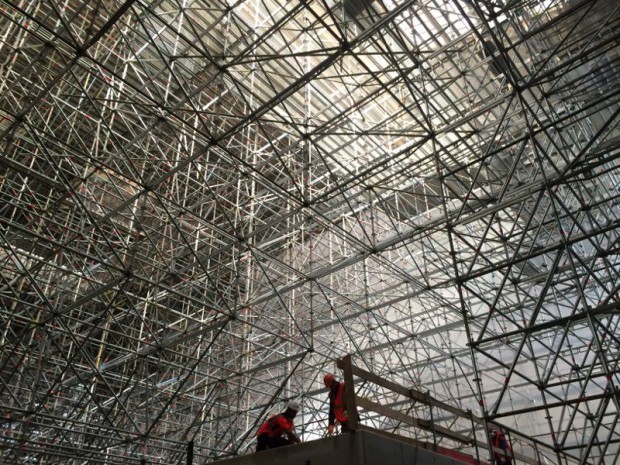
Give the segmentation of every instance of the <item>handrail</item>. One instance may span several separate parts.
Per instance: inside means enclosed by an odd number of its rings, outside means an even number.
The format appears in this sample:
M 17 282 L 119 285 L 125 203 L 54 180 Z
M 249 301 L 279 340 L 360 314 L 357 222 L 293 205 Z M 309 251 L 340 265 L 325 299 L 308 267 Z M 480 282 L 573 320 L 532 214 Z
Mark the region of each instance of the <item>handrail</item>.
M 345 395 L 349 420 L 349 427 L 352 431 L 369 428 L 359 424 L 359 418 L 357 412 L 358 407 L 433 433 L 433 439 L 437 435 L 467 445 L 475 447 L 478 456 L 477 448 L 483 448 L 495 455 L 504 455 L 525 464 L 532 465 L 538 465 L 578 463 L 578 459 L 566 454 L 561 454 L 550 446 L 535 440 L 528 440 L 527 447 L 532 447 L 536 455 L 536 459 L 512 449 L 508 451 L 492 446 L 489 442 L 478 440 L 475 433 L 477 425 L 486 429 L 488 425 L 507 433 L 518 434 L 491 420 L 484 421 L 481 417 L 475 415 L 469 410 L 464 410 L 432 397 L 429 392 L 423 392 L 412 388 L 408 388 L 353 365 L 351 361 L 351 356 L 347 355 L 341 359 L 336 360 L 336 366 L 342 370 L 345 385 L 351 388 L 345 388 Z M 421 419 L 378 403 L 370 399 L 356 395 L 354 387 L 354 376 L 384 388 L 430 408 L 435 407 L 458 417 L 471 420 L 472 437 L 451 430 L 436 423 L 431 411 L 431 420 Z M 548 455 L 541 451 L 542 447 L 549 448 Z M 472 459 L 472 463 L 484 464 L 480 460 Z M 434 448 L 440 449 L 434 440 Z M 488 438 L 489 431 L 485 431 L 485 437 Z

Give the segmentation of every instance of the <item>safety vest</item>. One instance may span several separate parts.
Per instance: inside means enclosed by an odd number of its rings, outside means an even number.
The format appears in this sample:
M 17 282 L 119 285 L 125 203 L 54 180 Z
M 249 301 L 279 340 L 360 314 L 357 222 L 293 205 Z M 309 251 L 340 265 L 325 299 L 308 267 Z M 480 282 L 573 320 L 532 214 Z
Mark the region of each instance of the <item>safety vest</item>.
M 348 415 L 346 409 L 346 401 L 344 396 L 345 384 L 340 382 L 334 397 L 334 414 L 337 421 L 341 423 L 348 421 Z
M 499 453 L 495 453 L 495 458 L 498 463 L 507 465 L 512 463 L 511 452 L 511 447 L 505 435 L 501 432 L 496 432 L 495 436 L 492 440 L 492 446 L 496 448 L 502 449 L 506 455 Z
M 293 422 L 281 414 L 273 416 L 263 423 L 259 430 L 258 429 L 257 437 L 266 434 L 270 437 L 277 437 L 281 436 L 284 432 L 293 429 Z

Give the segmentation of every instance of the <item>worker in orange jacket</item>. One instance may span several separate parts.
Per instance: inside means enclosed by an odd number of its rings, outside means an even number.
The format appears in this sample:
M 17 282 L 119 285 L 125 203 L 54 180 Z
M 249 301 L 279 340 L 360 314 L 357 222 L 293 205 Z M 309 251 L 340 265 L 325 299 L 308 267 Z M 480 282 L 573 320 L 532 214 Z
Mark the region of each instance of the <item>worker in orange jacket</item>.
M 271 417 L 262 424 L 257 433 L 257 443 L 256 452 L 271 449 L 287 445 L 301 442 L 294 430 L 294 425 L 293 420 L 299 410 L 299 405 L 295 402 L 289 402 L 286 409 L 283 413 L 278 414 Z
M 329 403 L 328 434 L 333 434 L 336 422 L 340 423 L 340 432 L 345 433 L 351 431 L 348 424 L 348 415 L 346 406 L 345 387 L 345 383 L 336 381 L 333 374 L 327 373 L 324 377 L 324 386 L 329 389 Z

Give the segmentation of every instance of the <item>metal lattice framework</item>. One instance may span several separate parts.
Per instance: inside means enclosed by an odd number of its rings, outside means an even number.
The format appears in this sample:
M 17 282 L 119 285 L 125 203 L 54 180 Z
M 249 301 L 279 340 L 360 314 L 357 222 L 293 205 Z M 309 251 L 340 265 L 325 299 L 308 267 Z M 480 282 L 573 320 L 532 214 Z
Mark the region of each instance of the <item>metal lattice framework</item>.
M 505 426 L 518 450 L 548 446 L 539 463 L 614 464 L 620 456 L 620 5 L 614 0 L 302 0 L 1 0 L 0 5 L 0 297 L 0 447 L 3 463 L 182 464 L 190 441 L 198 464 L 250 450 L 257 425 L 290 398 L 303 401 L 297 428 L 305 440 L 321 437 L 327 416 L 321 375 L 346 353 L 362 368 Z M 362 383 L 356 389 L 394 408 L 428 419 L 427 409 Z M 432 440 L 429 432 L 364 413 L 361 422 L 422 440 Z M 448 415 L 433 415 L 435 424 L 483 441 L 486 430 Z M 443 438 L 439 444 L 488 458 L 489 453 Z

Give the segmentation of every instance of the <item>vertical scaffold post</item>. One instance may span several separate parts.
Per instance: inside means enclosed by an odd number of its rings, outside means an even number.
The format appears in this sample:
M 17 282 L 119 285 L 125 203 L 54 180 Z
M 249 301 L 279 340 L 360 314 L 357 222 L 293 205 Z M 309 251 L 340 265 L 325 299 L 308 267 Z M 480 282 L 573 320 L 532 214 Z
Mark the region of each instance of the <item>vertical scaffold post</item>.
M 194 441 L 190 440 L 187 445 L 187 450 L 186 465 L 193 465 L 194 447 Z
M 435 447 L 436 448 L 438 444 L 436 431 L 435 429 L 435 425 L 433 411 L 432 397 L 431 396 L 430 391 L 428 391 L 424 394 L 426 401 L 427 406 L 428 405 L 429 409 L 430 419 L 430 423 L 433 439 L 433 443 Z
M 475 453 L 475 459 L 477 463 L 481 463 L 480 454 L 476 432 L 476 426 L 474 422 L 473 416 L 473 412 L 469 409 L 466 411 L 471 423 L 472 435 L 472 439 L 474 447 Z
M 345 387 L 345 393 L 349 428 L 353 431 L 357 430 L 358 426 L 357 407 L 355 397 L 355 389 L 353 379 L 352 364 L 350 355 L 347 355 L 342 358 L 342 365 Z

